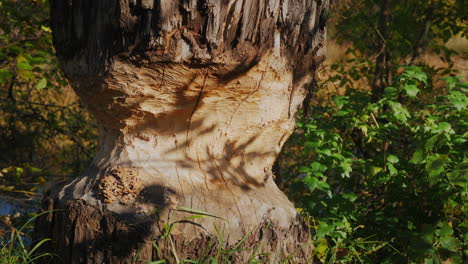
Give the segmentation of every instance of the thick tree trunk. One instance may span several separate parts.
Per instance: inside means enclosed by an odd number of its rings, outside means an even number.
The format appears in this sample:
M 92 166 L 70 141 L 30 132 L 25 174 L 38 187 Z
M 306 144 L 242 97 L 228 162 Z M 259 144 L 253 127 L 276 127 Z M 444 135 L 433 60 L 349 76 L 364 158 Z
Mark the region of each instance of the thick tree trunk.
M 52 4 L 52 25 L 56 50 L 65 72 L 75 90 L 98 121 L 100 133 L 100 148 L 89 170 L 77 179 L 54 188 L 44 200 L 45 210 L 60 209 L 40 218 L 36 228 L 37 237 L 52 237 L 55 242 L 52 246 L 66 263 L 131 263 L 138 258 L 146 260 L 164 258 L 175 263 L 184 258 L 199 258 L 212 239 L 226 248 L 233 247 L 243 238 L 248 237 L 241 248 L 258 247 L 257 253 L 273 253 L 266 257 L 271 264 L 288 255 L 300 263 L 307 263 L 311 253 L 306 244 L 310 239 L 307 228 L 303 225 L 290 201 L 274 184 L 272 166 L 284 142 L 293 131 L 296 113 L 304 98 L 304 86 L 311 82 L 315 69 L 324 59 L 325 24 L 319 19 L 329 4 L 329 0 L 137 0 L 68 0 L 54 0 Z M 245 263 L 253 251 L 239 251 L 230 259 L 234 263 Z M 195 214 L 194 210 L 206 212 L 213 216 L 185 219 Z M 172 224 L 170 235 L 164 229 Z M 159 245 L 157 251 L 151 241 Z

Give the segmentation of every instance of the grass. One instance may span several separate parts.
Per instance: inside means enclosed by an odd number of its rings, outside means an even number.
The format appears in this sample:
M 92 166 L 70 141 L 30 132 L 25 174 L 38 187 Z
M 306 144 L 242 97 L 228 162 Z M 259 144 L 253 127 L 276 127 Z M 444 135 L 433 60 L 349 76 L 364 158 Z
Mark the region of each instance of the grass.
M 27 229 L 29 229 L 34 220 L 38 217 L 49 212 L 44 212 L 39 214 L 38 214 L 28 220 L 22 227 L 18 229 L 11 227 L 11 231 L 8 238 L 0 238 L 0 264 L 34 264 L 38 260 L 44 257 L 53 257 L 56 255 L 49 253 L 38 253 L 38 249 L 45 243 L 51 240 L 49 239 L 43 239 L 36 243 L 31 246 L 26 245 L 24 237 Z
M 168 215 L 167 223 L 164 227 L 164 233 L 152 242 L 153 250 L 157 253 L 154 261 L 140 259 L 141 248 L 137 253 L 135 260 L 133 264 L 139 263 L 152 264 L 167 264 L 171 263 L 180 264 L 228 264 L 233 263 L 233 258 L 235 254 L 243 251 L 246 252 L 250 251 L 250 256 L 245 264 L 253 264 L 266 263 L 270 261 L 271 253 L 264 253 L 260 252 L 262 244 L 258 243 L 248 248 L 241 247 L 254 232 L 250 232 L 246 234 L 233 246 L 228 246 L 225 237 L 224 229 L 215 228 L 216 232 L 216 236 L 211 238 L 200 250 L 201 254 L 195 259 L 188 259 L 182 258 L 177 254 L 177 250 L 174 243 L 172 232 L 178 223 L 183 223 L 198 218 L 208 217 L 221 218 L 206 212 L 201 211 L 188 208 L 179 207 L 174 210 L 193 214 L 178 220 L 172 221 Z M 277 255 L 275 258 L 275 263 L 282 264 L 295 264 L 294 255 L 284 256 Z M 164 257 L 162 251 L 158 245 L 158 240 L 164 247 L 169 249 L 172 255 L 170 260 Z
M 251 234 L 251 233 L 246 234 L 234 247 L 227 247 L 224 238 L 224 232 L 218 232 L 217 236 L 208 242 L 207 246 L 202 249 L 202 252 L 198 258 L 194 259 L 180 259 L 176 255 L 172 256 L 175 258 L 175 263 L 162 258 L 154 261 L 139 260 L 135 263 L 158 264 L 167 264 L 171 263 L 184 264 L 190 263 L 191 264 L 230 264 L 235 253 L 242 251 L 249 251 L 250 249 L 240 247 Z M 260 244 L 256 244 L 249 256 L 248 261 L 244 264 L 252 264 L 267 263 L 270 253 L 263 253 L 259 252 L 260 248 Z M 275 263 L 282 264 L 291 263 L 295 263 L 292 256 L 283 257 L 277 256 L 276 257 Z M 161 251 L 156 242 L 157 241 L 153 241 L 153 247 L 157 253 Z M 163 254 L 159 253 L 160 257 Z M 209 254 L 213 252 L 215 254 Z

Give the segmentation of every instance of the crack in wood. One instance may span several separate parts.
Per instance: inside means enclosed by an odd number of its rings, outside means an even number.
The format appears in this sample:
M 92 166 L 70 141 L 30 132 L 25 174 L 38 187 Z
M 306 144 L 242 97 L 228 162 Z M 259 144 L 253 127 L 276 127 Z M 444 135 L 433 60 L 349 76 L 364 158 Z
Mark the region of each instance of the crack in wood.
M 198 151 L 196 153 L 198 165 L 199 169 L 202 173 L 204 176 L 204 182 L 207 190 L 211 190 L 210 189 L 208 186 L 207 177 L 206 173 L 202 168 L 201 162 L 199 158 Z
M 206 80 L 208 76 L 208 70 L 206 70 L 206 71 L 202 85 L 194 107 L 188 119 L 186 131 L 186 139 L 188 144 L 188 136 L 192 119 L 193 116 L 198 107 L 203 95 L 203 93 L 205 86 Z
M 211 153 L 207 153 L 209 154 L 211 158 L 223 181 L 225 185 L 231 194 L 232 195 L 232 199 L 234 203 L 239 214 L 239 218 L 242 219 L 243 219 L 243 215 L 240 210 L 240 209 L 236 200 L 236 197 L 232 190 L 230 189 L 228 184 L 225 178 L 223 173 L 219 167 L 216 161 Z M 245 231 L 245 227 L 242 220 L 240 223 L 244 229 Z
M 239 102 L 230 118 L 227 128 L 229 128 L 236 113 L 242 104 L 246 102 L 250 97 L 251 96 L 260 89 L 261 82 L 263 81 L 265 73 L 268 67 L 268 63 L 267 63 L 264 71 L 262 71 L 261 77 L 259 81 L 257 83 L 256 88 L 252 91 L 240 102 Z

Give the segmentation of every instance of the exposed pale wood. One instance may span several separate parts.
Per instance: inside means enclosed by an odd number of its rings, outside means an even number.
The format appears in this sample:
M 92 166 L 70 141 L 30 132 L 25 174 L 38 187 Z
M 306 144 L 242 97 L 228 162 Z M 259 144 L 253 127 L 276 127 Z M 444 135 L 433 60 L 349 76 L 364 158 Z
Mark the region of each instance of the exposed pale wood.
M 132 259 L 138 247 L 143 245 L 145 258 L 156 258 L 149 248 L 151 239 L 157 239 L 164 225 L 191 215 L 176 209 L 182 207 L 205 211 L 216 216 L 195 219 L 191 222 L 178 224 L 173 232 L 177 243 L 204 243 L 222 229 L 226 235 L 226 245 L 233 245 L 249 232 L 253 234 L 249 245 L 260 244 L 262 251 L 296 255 L 296 261 L 305 263 L 311 252 L 297 243 L 308 241 L 308 231 L 301 222 L 294 207 L 273 181 L 272 166 L 282 146 L 293 130 L 297 111 L 305 96 L 304 87 L 312 82 L 315 69 L 324 59 L 325 26 L 319 18 L 330 3 L 326 0 L 191 0 L 131 1 L 54 0 L 52 4 L 52 25 L 57 53 L 74 89 L 98 121 L 100 133 L 98 153 L 88 171 L 74 181 L 55 188 L 46 199 L 49 208 L 64 208 L 67 214 L 53 213 L 41 219 L 36 230 L 37 237 L 54 236 L 59 243 L 55 247 L 63 257 L 73 263 L 126 263 Z M 197 254 L 179 246 L 180 253 L 188 256 Z M 249 254 L 241 252 L 235 256 L 240 262 Z M 112 241 L 114 236 L 126 242 Z

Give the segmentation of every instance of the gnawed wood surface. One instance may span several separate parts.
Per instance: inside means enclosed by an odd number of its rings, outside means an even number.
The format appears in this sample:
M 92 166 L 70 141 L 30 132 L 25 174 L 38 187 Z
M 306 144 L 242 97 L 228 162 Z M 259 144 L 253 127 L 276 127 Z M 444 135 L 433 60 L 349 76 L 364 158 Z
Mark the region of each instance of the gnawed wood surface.
M 217 217 L 206 216 L 177 224 L 172 234 L 180 245 L 215 236 L 222 229 L 226 235 L 226 244 L 232 246 L 250 232 L 265 253 L 296 254 L 298 263 L 306 263 L 311 251 L 299 244 L 308 240 L 307 229 L 302 225 L 294 207 L 274 183 L 271 168 L 282 146 L 293 130 L 297 111 L 305 95 L 304 87 L 312 81 L 315 69 L 324 58 L 325 27 L 318 17 L 329 5 L 328 1 L 312 0 L 196 0 L 126 1 L 52 0 L 52 25 L 56 49 L 66 74 L 77 93 L 98 121 L 100 134 L 100 148 L 89 170 L 80 177 L 63 186 L 57 186 L 46 199 L 49 209 L 65 208 L 67 214 L 53 213 L 39 221 L 37 231 L 38 237 L 50 235 L 58 242 L 55 247 L 64 258 L 72 263 L 127 263 L 117 259 L 131 260 L 139 246 L 148 249 L 143 257 L 156 258 L 150 249 L 152 240 L 158 240 L 165 225 L 193 214 L 179 208 L 190 208 L 207 212 Z M 268 233 L 269 228 L 277 235 L 274 239 L 259 235 Z M 239 253 L 239 261 L 248 255 Z M 125 233 L 133 234 L 125 240 Z
M 153 62 L 168 62 L 189 63 L 196 67 L 203 65 L 218 64 L 236 66 L 237 72 L 245 71 L 248 66 L 254 64 L 267 50 L 276 49 L 295 69 L 295 73 L 308 74 L 324 54 L 323 45 L 325 34 L 320 15 L 329 7 L 329 0 L 163 0 L 159 1 L 143 0 L 98 1 L 82 0 L 74 0 L 60 1 L 51 2 L 52 25 L 57 53 L 64 63 L 65 71 L 71 76 L 93 76 L 112 70 L 114 58 L 123 57 L 127 60 L 133 59 L 140 65 Z

